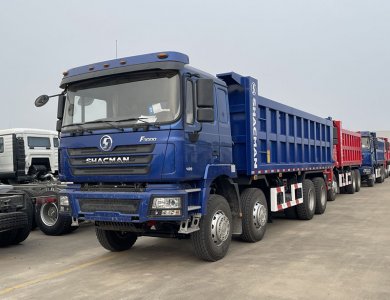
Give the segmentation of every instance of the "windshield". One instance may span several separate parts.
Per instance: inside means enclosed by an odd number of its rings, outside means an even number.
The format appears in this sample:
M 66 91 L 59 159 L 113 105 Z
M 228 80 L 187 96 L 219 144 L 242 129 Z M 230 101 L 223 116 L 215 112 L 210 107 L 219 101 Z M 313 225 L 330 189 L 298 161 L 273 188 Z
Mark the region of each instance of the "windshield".
M 180 112 L 179 89 L 179 74 L 175 71 L 168 71 L 153 71 L 133 73 L 112 77 L 113 76 L 90 80 L 72 85 L 68 88 L 63 121 L 63 127 L 67 127 L 73 124 L 78 125 L 87 123 L 89 127 L 113 127 L 103 122 L 118 122 L 117 126 L 122 126 L 129 122 L 133 123 L 168 123 L 178 118 Z
M 367 149 L 371 148 L 370 147 L 370 139 L 367 137 L 362 137 L 361 141 L 362 145 L 362 148 Z

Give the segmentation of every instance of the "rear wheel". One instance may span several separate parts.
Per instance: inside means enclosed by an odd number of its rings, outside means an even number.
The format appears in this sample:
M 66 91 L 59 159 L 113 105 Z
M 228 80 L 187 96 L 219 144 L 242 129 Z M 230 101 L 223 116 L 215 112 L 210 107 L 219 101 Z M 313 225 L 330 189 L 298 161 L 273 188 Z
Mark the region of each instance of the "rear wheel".
M 268 219 L 268 211 L 266 199 L 264 193 L 260 189 L 254 188 L 249 188 L 243 191 L 241 196 L 242 204 L 242 214 L 243 212 L 242 223 L 243 231 L 241 237 L 241 239 L 247 242 L 255 242 L 260 241 L 263 237 L 265 233 Z
M 3 231 L 5 232 L 0 232 L 0 247 L 9 246 L 7 245 L 13 244 L 14 239 L 15 240 L 18 230 L 19 229 L 11 229 L 13 230 Z
M 135 233 L 131 232 L 115 231 L 105 230 L 95 227 L 96 235 L 99 242 L 104 248 L 110 251 L 117 252 L 127 250 L 131 248 L 137 240 L 137 236 Z
M 304 220 L 309 220 L 313 218 L 315 212 L 316 204 L 315 190 L 314 185 L 312 181 L 308 179 L 304 179 L 303 184 L 303 203 L 298 205 L 296 208 L 297 215 L 299 219 Z
M 355 172 L 356 186 L 355 191 L 358 192 L 360 191 L 361 185 L 361 178 L 360 171 L 357 169 L 355 169 L 354 172 Z
M 351 184 L 347 185 L 345 188 L 346 193 L 350 194 L 354 194 L 356 190 L 356 179 L 355 172 L 353 171 L 351 171 Z
M 23 228 L 17 229 L 17 232 L 15 237 L 12 242 L 12 244 L 18 244 L 26 240 L 30 233 L 32 228 L 33 218 L 33 205 L 30 197 L 26 194 L 25 193 L 26 200 L 25 198 L 26 205 L 25 210 L 24 210 L 27 216 L 28 220 L 28 221 L 27 225 Z
M 191 239 L 195 254 L 200 258 L 207 261 L 216 261 L 222 259 L 226 254 L 229 248 L 231 241 L 232 233 L 231 229 L 232 221 L 231 211 L 229 205 L 224 197 L 214 194 L 209 197 L 207 204 L 207 214 L 202 217 L 199 224 L 200 229 L 197 231 L 191 234 Z
M 316 202 L 315 214 L 322 214 L 325 212 L 327 203 L 327 194 L 326 187 L 324 179 L 320 177 L 317 177 L 313 179 L 313 183 L 315 188 Z

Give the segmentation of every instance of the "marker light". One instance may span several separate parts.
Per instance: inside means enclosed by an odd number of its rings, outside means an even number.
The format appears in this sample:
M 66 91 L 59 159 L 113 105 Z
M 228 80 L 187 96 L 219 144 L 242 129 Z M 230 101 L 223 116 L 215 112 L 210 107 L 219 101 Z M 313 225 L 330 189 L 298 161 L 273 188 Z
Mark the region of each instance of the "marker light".
M 164 59 L 168 58 L 168 54 L 164 53 L 161 53 L 157 54 L 157 57 L 160 59 Z

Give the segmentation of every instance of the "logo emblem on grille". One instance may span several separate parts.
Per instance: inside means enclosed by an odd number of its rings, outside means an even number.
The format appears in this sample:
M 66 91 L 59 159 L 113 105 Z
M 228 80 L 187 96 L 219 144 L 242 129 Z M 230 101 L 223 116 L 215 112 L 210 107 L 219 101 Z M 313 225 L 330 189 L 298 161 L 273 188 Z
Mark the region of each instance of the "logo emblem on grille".
M 110 136 L 106 135 L 104 135 L 100 140 L 100 148 L 104 151 L 110 151 L 112 147 L 113 141 L 112 143 L 112 138 Z

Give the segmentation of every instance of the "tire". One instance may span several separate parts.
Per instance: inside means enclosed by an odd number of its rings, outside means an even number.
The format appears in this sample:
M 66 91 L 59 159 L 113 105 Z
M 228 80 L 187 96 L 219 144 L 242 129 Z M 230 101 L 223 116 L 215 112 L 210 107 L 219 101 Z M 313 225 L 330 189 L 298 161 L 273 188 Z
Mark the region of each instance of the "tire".
M 375 182 L 375 178 L 369 178 L 368 177 L 367 182 L 368 187 L 374 187 Z
M 378 178 L 376 178 L 376 182 L 379 183 L 383 183 L 385 180 L 385 176 L 384 172 L 385 172 L 383 167 L 380 167 L 380 177 Z
M 346 193 L 350 194 L 354 194 L 356 189 L 356 179 L 355 172 L 353 171 L 351 171 L 351 184 L 347 185 L 345 188 Z
M 32 229 L 33 218 L 34 214 L 33 209 L 33 205 L 30 196 L 26 193 L 25 192 L 26 202 L 26 206 L 24 210 L 27 216 L 28 220 L 27 226 L 23 228 L 17 229 L 17 232 L 15 237 L 12 242 L 12 244 L 18 244 L 26 240 L 30 233 Z
M 130 232 L 115 231 L 105 230 L 95 227 L 96 236 L 100 244 L 106 249 L 110 251 L 115 252 L 124 251 L 129 249 L 133 246 L 137 239 L 136 233 Z
M 327 204 L 327 192 L 325 183 L 324 179 L 320 177 L 313 178 L 313 182 L 315 190 L 316 199 L 315 214 L 322 214 L 325 212 Z
M 296 208 L 296 206 L 292 207 L 289 208 L 283 210 L 285 211 L 283 211 L 286 218 L 291 219 L 296 219 L 298 218 Z
M 38 225 L 37 224 L 35 218 L 35 204 L 33 200 L 37 195 L 37 193 L 31 190 L 22 190 L 27 194 L 28 194 L 31 199 L 32 205 L 32 223 L 31 230 L 32 230 L 36 229 Z
M 48 203 L 40 204 L 36 203 L 35 219 L 40 230 L 47 235 L 56 236 L 68 233 L 72 230 L 71 226 L 72 220 L 71 216 L 59 214 L 57 203 Z M 58 195 L 56 192 L 48 191 L 41 194 L 43 196 L 52 196 L 57 197 Z
M 316 203 L 315 190 L 313 182 L 309 179 L 304 179 L 303 184 L 303 203 L 298 205 L 297 206 L 296 208 L 298 219 L 305 220 L 309 220 L 313 218 L 315 211 L 316 207 Z
M 206 261 L 216 261 L 222 259 L 226 254 L 229 248 L 231 242 L 232 234 L 231 226 L 232 222 L 232 217 L 229 205 L 224 197 L 216 194 L 211 194 L 207 202 L 207 214 L 202 217 L 199 224 L 200 229 L 192 233 L 191 236 L 192 245 L 196 256 Z
M 5 247 L 11 245 L 15 239 L 16 236 L 18 231 L 17 229 L 13 229 L 11 230 L 0 232 L 0 247 Z
M 261 240 L 266 232 L 266 228 L 268 220 L 268 211 L 267 202 L 264 193 L 260 189 L 254 188 L 245 189 L 241 196 L 242 206 L 242 227 L 243 231 L 241 235 L 241 240 L 248 242 L 257 242 Z
M 361 178 L 360 171 L 357 169 L 354 170 L 355 174 L 356 184 L 355 192 L 359 192 L 361 188 Z
M 338 185 L 335 176 L 335 174 L 333 174 L 332 187 L 332 188 L 328 190 L 327 195 L 327 200 L 330 201 L 335 201 L 337 196 Z

